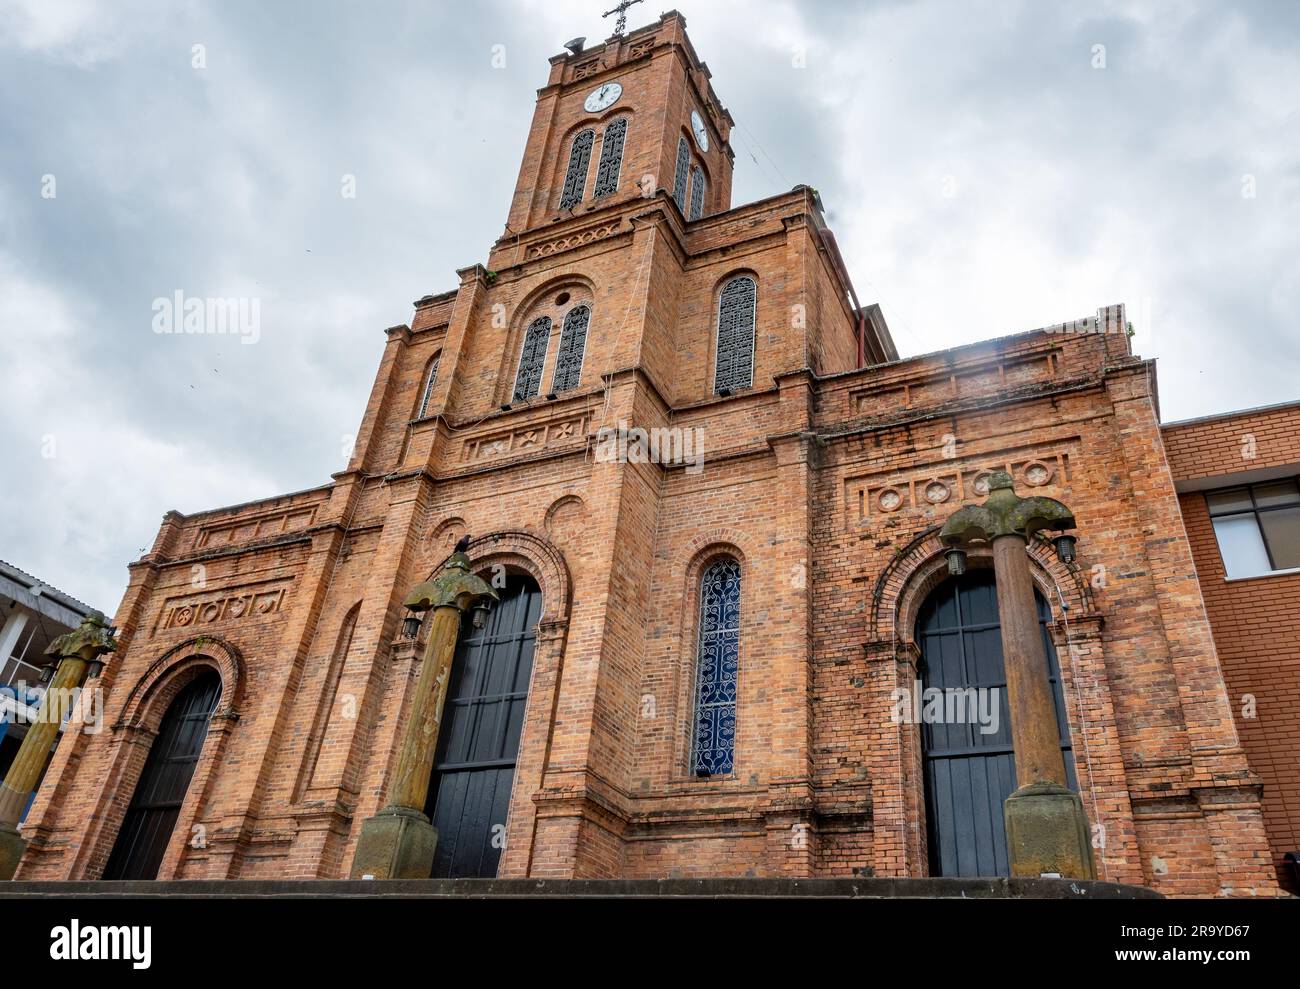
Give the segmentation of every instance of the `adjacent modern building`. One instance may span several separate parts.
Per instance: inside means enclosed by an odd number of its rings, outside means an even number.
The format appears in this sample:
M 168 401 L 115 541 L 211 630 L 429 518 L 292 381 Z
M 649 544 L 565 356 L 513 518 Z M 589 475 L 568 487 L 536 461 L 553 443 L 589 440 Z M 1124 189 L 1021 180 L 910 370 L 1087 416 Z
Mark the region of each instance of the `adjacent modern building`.
M 0 560 L 0 780 L 8 770 L 39 707 L 44 688 L 46 660 L 44 650 L 54 638 L 77 627 L 91 610 L 88 606 L 6 562 Z
M 1300 858 L 1300 610 L 1300 401 L 1163 425 L 1162 433 L 1218 653 L 1243 746 L 1262 783 L 1265 824 L 1284 885 L 1292 892 L 1300 892 L 1294 865 Z

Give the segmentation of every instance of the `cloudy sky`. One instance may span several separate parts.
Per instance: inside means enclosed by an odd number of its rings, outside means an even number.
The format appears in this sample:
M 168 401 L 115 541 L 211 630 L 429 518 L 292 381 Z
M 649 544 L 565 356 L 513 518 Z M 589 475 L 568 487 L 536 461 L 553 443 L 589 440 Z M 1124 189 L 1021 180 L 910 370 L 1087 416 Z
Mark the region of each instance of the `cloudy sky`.
M 343 465 L 384 344 L 383 328 L 410 320 L 412 299 L 455 286 L 454 269 L 483 260 L 503 225 L 536 93 L 565 39 L 608 35 L 600 0 L 477 0 L 473 3 L 101 0 L 0 0 L 0 556 L 111 614 L 127 582 L 126 564 L 147 549 L 165 510 L 196 511 L 318 485 Z M 820 189 L 862 301 L 880 301 L 903 356 L 1089 315 L 1105 303 L 1126 302 L 1140 353 L 1159 359 L 1162 412 L 1166 421 L 1300 397 L 1300 6 L 1292 2 L 857 2 L 818 0 L 679 0 L 694 42 L 737 123 L 735 205 L 806 183 Z M 260 339 L 155 334 L 154 299 L 185 295 L 259 298 Z M 661 11 L 645 3 L 631 10 L 630 28 L 647 23 Z M 355 199 L 342 196 L 344 176 L 355 177 Z

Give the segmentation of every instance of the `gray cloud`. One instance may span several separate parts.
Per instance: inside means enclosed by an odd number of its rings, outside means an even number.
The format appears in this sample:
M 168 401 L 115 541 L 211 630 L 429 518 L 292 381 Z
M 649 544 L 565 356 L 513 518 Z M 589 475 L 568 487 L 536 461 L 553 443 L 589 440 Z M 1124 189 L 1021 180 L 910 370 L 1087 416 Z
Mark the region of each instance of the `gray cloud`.
M 194 511 L 320 484 L 343 463 L 383 346 L 382 328 L 409 319 L 411 299 L 455 285 L 455 269 L 483 259 L 502 229 L 537 89 L 561 43 L 578 33 L 601 40 L 609 29 L 586 0 L 475 3 L 0 2 L 0 368 L 0 415 L 6 439 L 0 555 L 108 611 L 117 605 L 129 562 L 147 547 L 166 508 Z M 863 301 L 881 301 L 905 355 L 1082 316 L 1106 302 L 1128 302 L 1140 353 L 1158 358 L 1166 419 L 1294 398 L 1300 343 L 1289 322 L 1300 301 L 1300 137 L 1294 92 L 1300 73 L 1300 17 L 1293 4 L 1052 3 L 682 2 L 695 44 L 737 122 L 737 205 L 805 182 L 821 190 Z M 151 303 L 174 293 L 261 298 L 261 340 L 153 334 Z M 57 199 L 40 197 L 45 174 L 57 177 Z M 194 44 L 205 45 L 207 68 L 190 67 Z M 356 176 L 356 199 L 339 195 L 344 175 Z M 492 67 L 493 45 L 504 45 L 506 67 Z M 1256 199 L 1241 197 L 1245 175 L 1254 176 Z M 1093 68 L 1095 44 L 1105 45 L 1106 68 Z M 633 7 L 633 26 L 658 12 Z

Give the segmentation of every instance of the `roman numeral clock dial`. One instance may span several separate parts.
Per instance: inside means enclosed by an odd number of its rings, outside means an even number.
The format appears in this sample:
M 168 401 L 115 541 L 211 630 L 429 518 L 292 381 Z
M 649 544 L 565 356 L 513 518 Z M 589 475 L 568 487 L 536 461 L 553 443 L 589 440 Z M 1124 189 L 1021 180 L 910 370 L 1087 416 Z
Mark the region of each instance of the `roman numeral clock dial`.
M 584 109 L 588 112 L 598 112 L 607 108 L 619 100 L 622 93 L 622 85 L 616 82 L 611 82 L 603 85 L 592 91 L 587 97 L 584 103 Z

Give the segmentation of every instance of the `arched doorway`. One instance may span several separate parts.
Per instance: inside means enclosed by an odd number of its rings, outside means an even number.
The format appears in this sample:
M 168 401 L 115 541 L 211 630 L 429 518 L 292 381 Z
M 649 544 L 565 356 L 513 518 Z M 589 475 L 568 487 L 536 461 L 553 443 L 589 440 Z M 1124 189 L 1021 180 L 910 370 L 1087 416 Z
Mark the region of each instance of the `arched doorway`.
M 167 709 L 103 874 L 103 879 L 154 880 L 164 856 L 207 734 L 208 726 L 221 694 L 221 681 L 216 671 L 206 670 L 178 694 Z
M 538 584 L 528 575 L 510 573 L 483 630 L 474 629 L 467 616 L 451 672 L 426 811 L 439 833 L 432 873 L 434 877 L 495 877 L 504 842 L 505 828 L 531 674 L 542 599 Z
M 916 636 L 921 652 L 922 687 L 946 692 L 997 689 L 997 730 L 990 732 L 992 718 L 982 723 L 970 718 L 955 722 L 921 724 L 930 874 L 934 876 L 992 876 L 1009 874 L 1002 804 L 1017 786 L 994 575 L 990 569 L 977 569 L 945 581 L 925 600 L 917 619 Z M 1043 598 L 1035 592 L 1055 703 L 1058 729 L 1065 758 L 1068 785 L 1077 790 L 1058 662 L 1047 627 L 1051 612 Z M 992 713 L 992 694 L 986 694 L 983 711 Z

